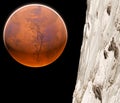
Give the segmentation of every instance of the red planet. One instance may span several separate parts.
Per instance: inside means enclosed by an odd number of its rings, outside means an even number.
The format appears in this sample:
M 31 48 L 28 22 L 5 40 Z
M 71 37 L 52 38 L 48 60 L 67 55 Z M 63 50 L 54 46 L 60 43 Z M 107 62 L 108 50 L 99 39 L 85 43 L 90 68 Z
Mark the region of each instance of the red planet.
M 56 11 L 49 7 L 41 4 L 28 4 L 17 9 L 11 14 L 6 23 L 4 29 L 3 36 L 4 44 L 6 48 L 9 53 L 16 61 L 25 66 L 34 67 L 40 67 L 45 66 L 52 63 L 61 55 L 65 48 L 67 41 L 68 36 L 67 33 L 67 29 L 65 24 L 62 18 Z

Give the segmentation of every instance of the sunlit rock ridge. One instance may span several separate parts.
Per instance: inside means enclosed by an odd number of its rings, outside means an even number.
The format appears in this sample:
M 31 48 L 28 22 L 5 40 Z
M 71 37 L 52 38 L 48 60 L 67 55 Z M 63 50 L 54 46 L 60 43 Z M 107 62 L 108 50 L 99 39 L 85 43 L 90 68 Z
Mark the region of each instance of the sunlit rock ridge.
M 75 89 L 73 95 L 73 99 L 72 103 L 120 103 L 120 0 L 87 0 L 87 4 L 86 19 L 84 27 L 83 35 L 83 39 L 80 53 L 80 57 L 78 71 Z

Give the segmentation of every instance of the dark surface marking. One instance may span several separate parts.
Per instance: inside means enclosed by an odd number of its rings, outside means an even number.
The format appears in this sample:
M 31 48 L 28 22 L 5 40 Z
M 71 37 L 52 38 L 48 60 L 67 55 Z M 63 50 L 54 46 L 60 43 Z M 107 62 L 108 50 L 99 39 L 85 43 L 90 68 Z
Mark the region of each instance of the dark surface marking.
M 117 28 L 117 31 L 120 32 L 120 24 Z
M 114 39 L 113 37 L 110 45 L 108 49 L 108 51 L 114 51 L 114 55 L 115 59 L 117 59 L 119 55 L 119 51 L 118 46 L 117 48 L 115 41 L 114 43 Z
M 117 47 L 116 47 L 114 51 L 114 57 L 117 59 L 119 55 L 119 51 Z
M 107 51 L 105 49 L 104 51 L 104 58 L 107 59 L 108 55 Z
M 108 6 L 107 9 L 107 14 L 110 15 L 111 11 L 111 6 Z
M 11 22 L 9 23 L 8 23 L 5 30 L 5 33 L 9 39 L 10 37 L 11 39 L 12 35 L 17 35 L 19 33 L 20 27 L 19 28 L 20 24 L 15 22 Z
M 36 6 L 35 8 L 31 10 L 31 14 L 32 13 L 35 15 L 40 15 L 41 13 L 41 8 L 43 7 L 40 6 Z
M 88 21 L 87 26 L 88 24 L 88 29 L 90 29 L 90 25 Z
M 96 17 L 98 18 L 98 10 L 96 13 Z
M 101 90 L 102 89 L 101 86 L 99 86 L 93 85 L 93 88 L 92 89 L 95 95 L 95 98 L 98 98 L 101 102 L 102 103 L 102 99 Z
M 40 27 L 38 23 L 40 22 L 36 22 L 39 20 L 37 19 L 32 19 L 26 18 L 26 21 L 30 23 L 29 25 L 29 29 L 34 33 L 36 34 L 35 37 L 32 38 L 35 38 L 33 42 L 35 44 L 33 44 L 35 48 L 35 52 L 33 54 L 35 57 L 37 62 L 40 62 L 40 59 L 41 51 L 43 43 L 44 33 L 43 34 L 40 30 Z M 33 21 L 34 21 L 34 22 L 33 23 Z
M 40 57 L 41 49 L 43 44 L 43 40 L 44 36 L 43 35 L 40 31 L 36 31 L 37 35 L 36 42 L 36 61 L 40 62 L 38 61 L 40 61 Z

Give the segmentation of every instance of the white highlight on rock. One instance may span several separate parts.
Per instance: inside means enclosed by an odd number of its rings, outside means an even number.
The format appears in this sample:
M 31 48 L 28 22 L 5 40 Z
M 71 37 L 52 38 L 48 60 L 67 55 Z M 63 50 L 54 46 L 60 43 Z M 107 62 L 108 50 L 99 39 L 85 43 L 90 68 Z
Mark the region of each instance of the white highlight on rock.
M 87 0 L 87 1 L 86 22 L 84 26 L 83 37 L 83 42 L 81 47 L 80 58 L 78 73 L 75 89 L 73 95 L 73 103 L 120 103 L 120 0 Z

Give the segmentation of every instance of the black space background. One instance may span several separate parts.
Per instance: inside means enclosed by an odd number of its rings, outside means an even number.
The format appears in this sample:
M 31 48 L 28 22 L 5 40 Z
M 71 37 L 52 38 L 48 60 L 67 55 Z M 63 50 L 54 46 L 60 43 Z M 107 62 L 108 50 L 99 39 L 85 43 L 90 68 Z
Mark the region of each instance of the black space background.
M 27 101 L 31 101 L 33 103 L 38 103 L 36 102 L 43 103 L 72 103 L 72 97 L 75 86 L 77 75 L 78 66 L 80 54 L 80 50 L 82 42 L 84 23 L 85 23 L 86 5 L 86 0 L 32 0 L 34 1 L 26 0 L 11 0 L 7 1 L 5 0 L 1 0 L 0 7 L 0 72 L 1 78 L 0 85 L 2 86 L 1 89 L 3 91 L 1 95 L 5 98 L 4 101 L 8 101 L 11 102 L 15 101 L 16 103 L 20 101 L 23 102 Z M 3 31 L 6 20 L 7 20 L 11 13 L 19 7 L 31 3 L 41 3 L 49 6 L 56 10 L 62 17 L 64 20 L 67 27 L 68 35 L 68 41 L 65 49 L 62 55 L 53 63 L 47 66 L 36 69 L 34 69 L 21 65 L 14 60 L 13 59 L 8 53 L 5 48 L 3 42 Z

